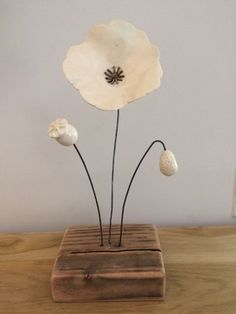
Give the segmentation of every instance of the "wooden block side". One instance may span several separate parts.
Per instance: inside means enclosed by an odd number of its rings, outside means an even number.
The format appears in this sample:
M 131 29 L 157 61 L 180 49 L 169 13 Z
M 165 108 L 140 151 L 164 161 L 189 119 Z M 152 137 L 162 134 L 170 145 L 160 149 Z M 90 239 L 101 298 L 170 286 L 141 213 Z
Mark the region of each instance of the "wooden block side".
M 53 295 L 54 300 L 60 302 L 90 301 L 93 300 L 110 300 L 145 297 L 164 297 L 165 283 L 165 273 L 160 252 L 113 252 L 111 253 L 83 253 L 76 256 L 62 256 L 58 258 L 52 279 Z
M 74 277 L 69 277 L 55 278 L 53 283 L 54 287 L 53 292 L 53 300 L 56 302 L 84 302 L 99 301 L 132 300 L 141 300 L 149 298 L 162 299 L 165 293 L 164 290 L 164 278 L 150 278 L 140 279 L 134 280 L 129 278 L 123 279 L 117 279 L 114 286 L 111 282 L 109 278 L 99 278 L 91 284 L 88 282 L 83 281 L 80 277 L 72 276 Z

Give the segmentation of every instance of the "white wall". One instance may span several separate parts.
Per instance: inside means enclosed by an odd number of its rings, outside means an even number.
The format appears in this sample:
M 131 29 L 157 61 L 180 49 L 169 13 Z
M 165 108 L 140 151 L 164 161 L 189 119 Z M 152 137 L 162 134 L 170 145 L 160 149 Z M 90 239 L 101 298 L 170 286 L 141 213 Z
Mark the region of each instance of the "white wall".
M 98 1 L 58 0 L 0 0 L 0 86 L 1 90 L 0 121 L 1 146 L 0 151 L 0 231 L 14 231 L 61 230 L 70 224 L 97 223 L 97 216 L 90 188 L 80 162 L 72 148 L 64 148 L 48 138 L 47 133 L 48 123 L 58 117 L 67 117 L 79 130 L 79 147 L 85 156 L 95 182 L 105 222 L 108 222 L 111 157 L 116 113 L 100 111 L 86 104 L 74 88 L 65 79 L 60 67 L 69 46 L 82 41 L 88 29 L 94 24 L 116 18 L 128 20 L 147 32 L 153 42 L 160 47 L 164 75 L 161 88 L 121 110 L 121 120 L 117 151 L 115 209 L 115 222 L 119 221 L 121 203 L 131 174 L 141 155 L 153 139 L 159 138 L 164 140 L 169 148 L 175 152 L 180 168 L 178 175 L 168 178 L 160 175 L 158 163 L 160 149 L 154 148 L 145 162 L 137 177 L 128 200 L 126 217 L 128 222 L 152 222 L 161 225 L 190 225 L 235 223 L 231 216 L 236 146 L 236 111 L 235 107 L 236 59 L 236 1 L 212 0 L 147 1 L 127 0 L 102 0 Z

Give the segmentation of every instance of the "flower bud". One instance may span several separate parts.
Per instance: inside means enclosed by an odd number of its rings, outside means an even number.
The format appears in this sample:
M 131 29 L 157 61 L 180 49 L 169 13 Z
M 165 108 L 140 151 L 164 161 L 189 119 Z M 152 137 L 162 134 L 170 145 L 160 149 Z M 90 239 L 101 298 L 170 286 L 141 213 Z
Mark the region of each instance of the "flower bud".
M 167 176 L 171 176 L 175 174 L 178 170 L 178 166 L 174 155 L 171 151 L 167 150 L 164 150 L 161 155 L 159 164 L 161 173 Z
M 56 139 L 58 143 L 59 143 L 65 146 L 70 146 L 76 143 L 76 142 L 78 138 L 78 133 L 75 127 L 68 123 L 69 122 L 65 119 L 57 119 L 49 125 L 49 127 L 48 131 L 49 137 Z

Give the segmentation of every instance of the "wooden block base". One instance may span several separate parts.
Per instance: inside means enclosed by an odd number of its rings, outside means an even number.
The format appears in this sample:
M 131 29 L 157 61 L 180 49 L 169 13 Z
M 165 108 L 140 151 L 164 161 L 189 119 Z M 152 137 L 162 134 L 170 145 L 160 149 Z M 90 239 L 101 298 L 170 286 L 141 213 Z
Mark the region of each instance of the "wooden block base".
M 165 273 L 163 261 L 157 229 L 155 225 L 145 224 L 124 225 L 123 243 L 122 247 L 118 247 L 119 225 L 114 225 L 112 231 L 113 237 L 112 239 L 113 245 L 105 244 L 103 247 L 99 246 L 99 230 L 98 226 L 73 226 L 68 228 L 64 235 L 58 256 L 55 262 L 51 279 L 52 295 L 55 302 L 81 302 L 103 300 L 110 300 L 144 298 L 163 298 L 165 293 Z M 104 225 L 104 231 L 105 239 L 107 239 L 108 227 Z

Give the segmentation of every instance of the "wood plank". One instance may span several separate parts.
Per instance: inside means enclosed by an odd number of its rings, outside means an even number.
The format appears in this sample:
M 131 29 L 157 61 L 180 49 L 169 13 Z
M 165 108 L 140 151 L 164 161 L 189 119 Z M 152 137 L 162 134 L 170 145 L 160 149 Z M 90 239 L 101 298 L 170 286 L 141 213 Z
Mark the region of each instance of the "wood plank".
M 70 304 L 54 303 L 51 298 L 51 294 L 49 282 L 51 273 L 51 269 L 61 241 L 63 233 L 38 233 L 16 234 L 0 234 L 0 314 L 35 314 L 50 313 L 63 314 L 67 313 L 74 314 L 102 314 L 106 313 L 117 314 L 125 313 L 138 314 L 156 313 L 167 314 L 214 314 L 212 313 L 236 314 L 236 300 L 235 296 L 236 286 L 236 226 L 215 226 L 217 227 L 165 228 L 159 229 L 160 238 L 165 261 L 165 265 L 167 276 L 167 289 L 165 301 L 100 302 L 77 304 Z

